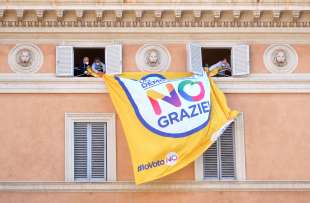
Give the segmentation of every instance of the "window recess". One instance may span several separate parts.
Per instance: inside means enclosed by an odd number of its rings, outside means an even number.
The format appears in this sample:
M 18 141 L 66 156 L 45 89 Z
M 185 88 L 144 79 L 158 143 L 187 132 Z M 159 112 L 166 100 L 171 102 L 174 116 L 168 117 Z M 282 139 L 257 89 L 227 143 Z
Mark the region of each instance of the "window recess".
M 77 46 L 56 46 L 56 76 L 61 77 L 90 77 L 84 72 L 85 66 L 83 63 L 83 58 L 88 56 L 89 60 L 89 66 L 91 67 L 97 57 L 104 65 L 104 68 L 107 74 L 120 74 L 122 71 L 122 44 L 113 44 L 100 47 L 89 47 L 85 46 L 81 47 Z
M 242 44 L 230 46 L 204 46 L 200 44 L 194 43 L 189 43 L 187 46 L 188 57 L 187 58 L 188 64 L 187 62 L 188 71 L 198 73 L 202 71 L 202 69 L 208 67 L 209 69 L 221 66 L 220 70 L 216 76 L 216 77 L 220 77 L 241 76 L 250 74 L 249 53 L 249 45 L 245 44 Z M 213 65 L 217 63 L 219 65 Z

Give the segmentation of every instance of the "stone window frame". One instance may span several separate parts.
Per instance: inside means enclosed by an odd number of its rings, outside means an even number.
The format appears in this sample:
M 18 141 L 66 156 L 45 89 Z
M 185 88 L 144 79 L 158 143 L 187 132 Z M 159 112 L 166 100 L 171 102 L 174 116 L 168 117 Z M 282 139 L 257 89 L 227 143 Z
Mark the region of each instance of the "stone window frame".
M 245 151 L 245 147 L 244 126 L 244 117 L 243 113 L 239 113 L 237 117 L 234 122 L 234 141 L 235 157 L 235 161 L 236 177 L 235 181 L 239 181 L 246 180 L 246 176 Z M 203 156 L 201 155 L 195 162 L 195 180 L 198 181 L 205 181 L 206 179 L 204 178 L 203 171 Z M 224 181 L 222 180 L 210 180 L 213 181 Z M 210 181 L 209 178 L 208 181 Z
M 74 137 L 73 126 L 74 122 L 107 122 L 107 141 L 106 145 L 107 149 L 107 174 L 106 181 L 116 181 L 117 177 L 116 176 L 116 135 L 115 114 L 113 113 L 65 113 L 65 182 L 75 182 L 74 177 L 74 150 L 73 135 Z

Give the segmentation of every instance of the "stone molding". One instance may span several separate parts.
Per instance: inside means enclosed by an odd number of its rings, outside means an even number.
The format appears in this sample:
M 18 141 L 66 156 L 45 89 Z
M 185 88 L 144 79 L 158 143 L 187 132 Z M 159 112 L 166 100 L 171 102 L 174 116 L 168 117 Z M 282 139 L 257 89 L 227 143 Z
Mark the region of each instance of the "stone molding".
M 200 192 L 215 191 L 254 192 L 265 192 L 276 191 L 293 192 L 310 191 L 310 181 L 295 181 L 290 181 L 189 181 L 167 182 L 154 182 L 140 185 L 136 185 L 132 182 L 112 182 L 90 183 L 57 182 L 10 182 L 0 182 L 0 192 Z
M 0 74 L 0 93 L 66 93 L 70 94 L 81 93 L 108 93 L 107 89 L 101 79 L 97 78 L 63 78 L 57 77 L 53 74 Z M 224 93 L 302 93 L 310 93 L 310 74 L 252 74 L 246 77 L 213 78 Z
M 169 51 L 164 45 L 158 44 L 152 43 L 154 44 L 145 44 L 140 47 L 136 53 L 135 59 L 137 67 L 142 71 L 150 72 L 154 72 L 167 71 L 170 67 L 171 60 L 171 56 Z M 158 61 L 158 64 L 154 64 L 153 67 L 148 61 L 147 57 L 151 58 L 150 54 L 153 54 L 149 52 L 151 52 L 155 53 Z
M 118 3 L 101 4 L 87 3 L 77 3 L 72 5 L 64 3 L 62 4 L 16 4 L 8 2 L 0 6 L 0 27 L 51 27 L 55 28 L 70 27 L 102 27 L 106 28 L 117 27 L 123 28 L 148 27 L 165 28 L 184 27 L 268 27 L 277 27 L 281 28 L 292 27 L 310 27 L 310 5 L 306 3 L 293 4 L 251 3 L 158 3 L 139 3 L 124 4 Z
M 297 45 L 302 44 L 309 45 L 310 39 L 310 28 L 263 28 L 224 28 L 166 28 L 155 29 L 153 28 L 111 28 L 107 29 L 103 28 L 77 28 L 69 27 L 60 29 L 58 28 L 28 28 L 27 30 L 21 27 L 12 27 L 2 28 L 0 26 L 0 44 L 6 45 L 9 44 L 24 43 L 25 41 L 37 44 L 46 44 L 63 45 L 70 44 L 82 46 L 100 46 L 110 44 L 112 42 L 126 44 L 143 44 L 147 43 L 168 44 L 178 43 L 183 44 L 192 42 L 201 44 L 206 43 L 206 38 L 208 44 L 214 44 L 218 45 L 223 44 L 265 44 L 284 43 Z
M 265 50 L 263 58 L 264 59 L 264 63 L 268 71 L 272 73 L 292 73 L 296 68 L 298 64 L 298 55 L 294 48 L 291 46 L 287 44 L 272 44 Z M 283 61 L 281 64 L 277 64 L 280 62 L 277 62 L 276 58 L 279 54 Z
M 36 73 L 41 67 L 43 63 L 44 58 L 43 54 L 41 50 L 37 45 L 30 43 L 20 43 L 11 49 L 8 55 L 8 62 L 10 67 L 13 72 L 18 73 Z M 20 57 L 20 52 L 24 52 L 25 51 L 29 54 L 30 60 L 29 64 L 24 66 L 19 63 L 18 61 Z
M 245 147 L 244 126 L 244 114 L 243 112 L 239 112 L 238 116 L 235 118 L 234 123 L 234 140 L 235 160 L 235 168 L 236 176 L 235 176 L 237 181 L 242 181 L 246 180 L 246 164 L 245 155 L 246 155 L 245 151 Z M 202 155 L 197 159 L 195 161 L 195 180 L 198 181 L 202 181 L 204 180 L 203 173 L 203 157 Z M 211 180 L 206 180 L 209 181 Z
M 72 113 L 66 112 L 65 115 L 65 182 L 74 182 L 74 141 L 73 136 L 74 138 L 73 128 L 74 122 L 107 122 L 107 135 L 109 139 L 107 139 L 106 148 L 106 172 L 107 170 L 106 179 L 109 181 L 116 181 L 116 140 L 115 113 Z

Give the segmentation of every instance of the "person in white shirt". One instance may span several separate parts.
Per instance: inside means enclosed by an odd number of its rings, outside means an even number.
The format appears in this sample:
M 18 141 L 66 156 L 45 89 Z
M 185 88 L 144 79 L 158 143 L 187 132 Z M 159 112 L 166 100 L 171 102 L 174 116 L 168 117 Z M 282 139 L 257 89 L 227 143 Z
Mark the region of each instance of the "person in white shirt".
M 224 72 L 229 71 L 231 74 L 231 67 L 226 58 L 224 58 L 224 59 L 220 61 L 215 64 L 214 64 L 208 68 L 208 71 L 213 73 L 210 75 L 214 76 L 217 75 L 222 76 L 226 76 L 228 75 Z

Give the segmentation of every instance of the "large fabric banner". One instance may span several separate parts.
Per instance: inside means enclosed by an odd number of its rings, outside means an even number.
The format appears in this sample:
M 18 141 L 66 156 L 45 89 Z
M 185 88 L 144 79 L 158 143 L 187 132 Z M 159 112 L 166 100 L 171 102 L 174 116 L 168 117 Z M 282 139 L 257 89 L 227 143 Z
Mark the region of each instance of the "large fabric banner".
M 147 182 L 163 177 L 184 167 L 199 157 L 210 146 L 233 120 L 237 116 L 237 111 L 232 111 L 228 108 L 224 94 L 218 89 L 213 81 L 206 74 L 198 75 L 192 75 L 189 73 L 168 73 L 158 74 L 136 73 L 126 73 L 116 76 L 112 76 L 104 75 L 103 77 L 108 88 L 112 101 L 121 121 L 129 146 L 132 159 L 136 185 Z

